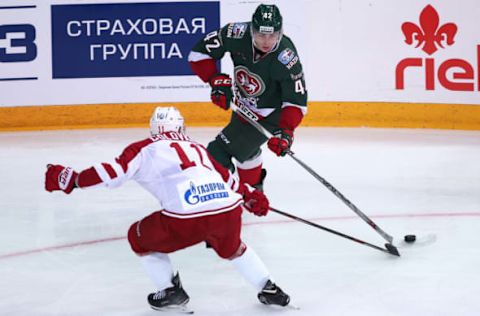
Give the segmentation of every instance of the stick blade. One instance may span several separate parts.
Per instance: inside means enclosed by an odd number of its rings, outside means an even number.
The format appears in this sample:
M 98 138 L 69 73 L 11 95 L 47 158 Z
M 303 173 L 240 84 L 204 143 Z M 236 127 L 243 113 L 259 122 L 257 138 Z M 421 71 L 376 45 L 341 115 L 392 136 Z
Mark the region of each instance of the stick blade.
M 400 254 L 397 248 L 393 245 L 389 243 L 386 243 L 385 246 L 387 250 L 390 254 L 395 255 L 399 257 L 400 257 Z

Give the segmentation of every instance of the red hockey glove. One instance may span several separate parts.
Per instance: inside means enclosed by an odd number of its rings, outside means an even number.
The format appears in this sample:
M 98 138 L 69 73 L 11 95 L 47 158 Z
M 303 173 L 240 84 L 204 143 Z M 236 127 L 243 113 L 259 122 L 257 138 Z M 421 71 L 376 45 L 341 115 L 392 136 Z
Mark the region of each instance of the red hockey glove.
M 64 191 L 65 194 L 70 194 L 75 187 L 75 180 L 78 174 L 70 167 L 65 167 L 61 165 L 54 165 L 48 164 L 45 176 L 45 189 L 49 192 L 60 190 Z
M 210 78 L 210 84 L 212 89 L 211 92 L 211 101 L 218 106 L 225 110 L 228 110 L 230 106 L 230 102 L 231 102 L 233 98 L 232 85 L 232 79 L 226 74 L 220 73 L 215 75 Z
M 273 137 L 269 139 L 267 144 L 269 149 L 274 152 L 278 156 L 284 156 L 288 153 L 293 142 L 293 131 L 286 129 L 279 129 L 273 133 Z
M 250 192 L 247 188 L 244 193 L 244 205 L 247 210 L 253 213 L 258 216 L 264 216 L 268 214 L 269 208 L 269 201 L 263 192 L 257 189 L 252 190 Z

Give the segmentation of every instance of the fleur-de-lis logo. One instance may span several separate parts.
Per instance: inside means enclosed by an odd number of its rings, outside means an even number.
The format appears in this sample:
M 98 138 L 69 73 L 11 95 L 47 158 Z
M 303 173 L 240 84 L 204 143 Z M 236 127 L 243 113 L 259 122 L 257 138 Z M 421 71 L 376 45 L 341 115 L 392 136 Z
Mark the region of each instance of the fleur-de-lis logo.
M 406 22 L 402 24 L 402 30 L 405 36 L 405 42 L 410 45 L 417 41 L 416 48 L 423 44 L 422 50 L 431 55 L 438 50 L 437 46 L 443 48 L 444 42 L 448 45 L 452 45 L 457 31 L 457 26 L 453 23 L 445 23 L 439 27 L 440 21 L 438 13 L 431 5 L 427 5 L 422 11 L 420 15 L 420 26 L 411 22 Z

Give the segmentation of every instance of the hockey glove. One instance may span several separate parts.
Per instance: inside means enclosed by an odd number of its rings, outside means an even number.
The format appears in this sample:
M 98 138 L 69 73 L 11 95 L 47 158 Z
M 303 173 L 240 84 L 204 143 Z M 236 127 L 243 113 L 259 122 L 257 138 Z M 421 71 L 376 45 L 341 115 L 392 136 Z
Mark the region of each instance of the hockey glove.
M 212 89 L 211 92 L 211 102 L 225 110 L 228 110 L 230 106 L 230 102 L 231 102 L 233 98 L 232 85 L 232 80 L 229 75 L 221 73 L 215 75 L 210 78 L 210 84 Z
M 65 167 L 61 165 L 54 165 L 48 164 L 45 176 L 45 189 L 49 192 L 60 190 L 69 195 L 75 187 L 76 189 L 75 180 L 78 175 L 71 167 Z
M 269 139 L 267 144 L 269 149 L 274 152 L 278 156 L 284 156 L 288 153 L 293 142 L 293 131 L 286 129 L 278 129 L 273 133 L 273 137 Z
M 258 216 L 264 216 L 268 214 L 269 208 L 269 202 L 267 198 L 263 192 L 257 189 L 250 188 L 253 190 L 251 191 L 246 189 L 244 193 L 244 207 L 249 211 L 254 214 Z

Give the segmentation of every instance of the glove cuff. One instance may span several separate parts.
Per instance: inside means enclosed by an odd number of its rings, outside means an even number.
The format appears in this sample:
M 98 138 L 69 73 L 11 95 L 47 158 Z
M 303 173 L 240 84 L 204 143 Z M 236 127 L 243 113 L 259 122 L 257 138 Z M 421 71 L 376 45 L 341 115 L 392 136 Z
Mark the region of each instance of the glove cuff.
M 294 131 L 289 129 L 286 129 L 280 128 L 273 132 L 273 136 L 279 138 L 285 139 L 290 143 L 294 142 L 293 141 L 294 135 Z
M 285 135 L 288 135 L 289 138 L 293 140 L 294 136 L 294 131 L 289 129 L 282 129 L 282 133 Z
M 218 86 L 222 86 L 231 87 L 232 83 L 232 80 L 228 74 L 222 73 L 216 73 L 209 79 L 209 83 L 211 87 Z
M 70 167 L 66 167 L 59 173 L 58 178 L 58 180 L 59 188 L 67 194 L 71 192 L 76 186 L 75 182 L 78 174 Z
M 254 191 L 256 189 L 252 187 L 252 186 L 245 182 L 240 182 L 240 184 L 238 189 L 236 192 L 243 196 L 241 197 L 244 198 Z

